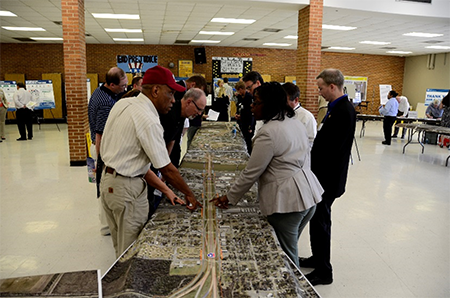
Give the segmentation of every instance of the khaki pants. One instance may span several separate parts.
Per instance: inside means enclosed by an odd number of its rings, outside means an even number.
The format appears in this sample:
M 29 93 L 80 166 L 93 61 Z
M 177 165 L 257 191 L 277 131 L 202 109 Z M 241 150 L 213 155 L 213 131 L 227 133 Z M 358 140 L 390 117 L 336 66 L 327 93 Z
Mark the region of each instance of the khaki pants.
M 138 237 L 147 220 L 149 207 L 147 197 L 147 184 L 143 178 L 129 178 L 103 172 L 103 175 L 100 186 L 101 192 L 101 199 L 111 233 L 113 243 L 116 253 L 116 257 L 119 257 Z

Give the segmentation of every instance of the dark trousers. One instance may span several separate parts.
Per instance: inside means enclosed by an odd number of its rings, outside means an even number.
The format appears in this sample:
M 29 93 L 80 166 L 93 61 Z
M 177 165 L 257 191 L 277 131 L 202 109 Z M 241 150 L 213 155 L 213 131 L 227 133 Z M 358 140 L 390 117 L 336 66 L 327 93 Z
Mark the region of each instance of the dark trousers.
M 240 128 L 246 144 L 247 150 L 249 155 L 251 155 L 252 151 L 252 140 L 254 133 L 254 131 L 250 132 L 249 131 L 250 124 L 244 123 L 239 123 L 239 126 Z
M 100 185 L 102 174 L 103 169 L 104 167 L 104 163 L 100 155 L 100 153 L 98 153 L 97 159 L 96 176 L 97 195 L 97 198 L 100 198 Z
M 331 207 L 335 199 L 336 198 L 327 198 L 323 195 L 323 200 L 316 205 L 316 211 L 310 221 L 310 240 L 313 260 L 315 264 L 317 273 L 322 276 L 328 277 L 332 276 L 332 266 L 330 262 L 331 254 Z
M 400 128 L 395 126 L 393 136 L 397 137 L 398 135 L 399 130 Z M 404 128 L 402 128 L 402 138 L 404 138 L 406 131 L 406 129 Z M 399 111 L 397 115 L 398 116 L 402 116 L 404 112 Z M 396 120 L 395 125 L 402 122 L 402 120 Z M 408 117 L 408 114 L 406 114 L 406 117 Z
M 383 128 L 385 140 L 387 144 L 391 144 L 392 128 L 393 125 L 396 120 L 396 117 L 392 116 L 384 116 L 383 124 Z
M 19 130 L 20 136 L 23 140 L 27 138 L 27 134 L 26 134 L 28 131 L 28 139 L 32 139 L 33 137 L 33 131 L 32 126 L 33 116 L 32 111 L 26 108 L 21 108 L 16 110 L 16 114 L 17 124 Z

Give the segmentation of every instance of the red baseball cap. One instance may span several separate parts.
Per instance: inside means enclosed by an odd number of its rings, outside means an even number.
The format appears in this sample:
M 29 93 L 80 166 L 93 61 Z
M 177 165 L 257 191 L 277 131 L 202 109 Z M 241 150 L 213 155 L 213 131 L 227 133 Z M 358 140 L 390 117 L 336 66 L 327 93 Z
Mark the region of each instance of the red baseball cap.
M 166 85 L 172 89 L 179 92 L 184 92 L 186 89 L 182 86 L 176 83 L 175 78 L 171 71 L 168 69 L 157 65 L 147 70 L 144 75 L 142 85 L 149 84 L 157 84 Z

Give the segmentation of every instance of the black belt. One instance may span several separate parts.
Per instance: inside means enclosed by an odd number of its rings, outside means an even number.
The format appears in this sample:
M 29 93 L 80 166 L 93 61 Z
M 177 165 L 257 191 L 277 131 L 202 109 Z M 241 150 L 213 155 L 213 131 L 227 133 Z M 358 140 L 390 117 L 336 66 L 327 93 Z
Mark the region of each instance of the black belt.
M 116 170 L 112 168 L 107 166 L 105 169 L 105 172 L 110 174 L 114 174 L 114 173 L 119 176 L 129 178 L 143 178 L 144 176 L 145 175 L 140 175 L 132 177 L 126 176 L 119 174 Z

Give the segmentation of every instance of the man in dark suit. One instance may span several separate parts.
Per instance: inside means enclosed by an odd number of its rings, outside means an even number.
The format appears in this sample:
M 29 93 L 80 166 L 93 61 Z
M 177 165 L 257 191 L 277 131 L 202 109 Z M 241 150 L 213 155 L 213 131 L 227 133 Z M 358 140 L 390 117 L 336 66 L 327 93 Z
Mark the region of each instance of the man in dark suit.
M 331 207 L 336 198 L 340 197 L 345 191 L 351 147 L 353 142 L 356 122 L 356 113 L 352 104 L 343 92 L 344 78 L 340 70 L 333 69 L 326 69 L 316 77 L 320 95 L 328 101 L 328 112 L 319 127 L 318 132 L 311 151 L 311 169 L 317 177 L 325 191 L 322 196 L 322 201 L 317 206 L 316 211 L 310 222 L 310 239 L 312 256 L 308 258 L 300 258 L 300 266 L 316 269 L 305 276 L 313 285 L 322 284 L 331 284 L 334 278 L 330 261 L 331 249 Z

